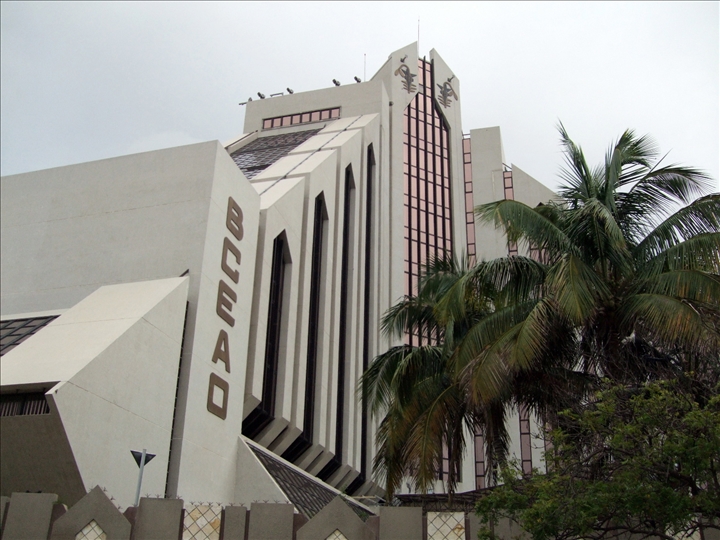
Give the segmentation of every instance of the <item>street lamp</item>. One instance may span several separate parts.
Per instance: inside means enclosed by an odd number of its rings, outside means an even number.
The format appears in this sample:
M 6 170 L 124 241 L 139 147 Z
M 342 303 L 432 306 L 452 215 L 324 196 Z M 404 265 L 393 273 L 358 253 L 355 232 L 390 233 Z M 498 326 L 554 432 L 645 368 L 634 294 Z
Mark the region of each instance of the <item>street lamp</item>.
M 139 468 L 139 474 L 135 502 L 136 508 L 139 504 L 139 500 L 140 496 L 143 473 L 145 464 L 149 463 L 156 455 L 147 453 L 146 449 L 143 449 L 142 452 L 131 450 L 131 454 L 132 454 Z

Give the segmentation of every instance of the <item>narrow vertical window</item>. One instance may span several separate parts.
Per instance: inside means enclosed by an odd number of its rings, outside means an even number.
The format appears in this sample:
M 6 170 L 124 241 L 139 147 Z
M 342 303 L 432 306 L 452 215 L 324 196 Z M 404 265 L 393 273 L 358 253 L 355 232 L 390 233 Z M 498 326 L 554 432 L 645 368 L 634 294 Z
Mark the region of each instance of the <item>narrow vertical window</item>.
M 269 300 L 262 390 L 260 403 L 243 422 L 242 433 L 251 439 L 256 436 L 274 419 L 281 332 L 285 275 L 286 241 L 284 232 L 274 239 L 271 269 L 270 296 Z
M 370 355 L 370 343 L 371 313 L 372 269 L 374 265 L 372 242 L 373 198 L 373 179 L 375 172 L 375 161 L 372 143 L 367 149 L 366 168 L 365 243 L 364 250 L 364 281 L 363 288 L 364 292 L 363 305 L 363 335 L 362 368 L 363 374 L 368 369 Z M 360 442 L 361 446 L 360 453 L 361 467 L 359 476 L 346 488 L 347 493 L 352 495 L 355 491 L 361 487 L 368 477 L 368 454 L 367 450 L 368 438 L 368 414 L 361 400 L 361 433 Z
M 466 227 L 467 235 L 467 253 L 468 259 L 472 262 L 475 260 L 476 250 L 475 227 L 474 220 L 474 204 L 472 174 L 471 147 L 471 141 L 470 137 L 465 135 L 462 142 L 463 162 L 463 166 L 465 193 Z
M 266 405 L 269 414 L 274 416 L 275 408 L 275 400 L 277 385 L 277 378 L 282 316 L 282 304 L 285 274 L 285 263 L 284 259 L 285 249 L 285 241 L 282 235 L 275 239 L 273 249 L 271 280 L 265 359 L 265 367 L 262 392 L 262 400 Z
M 317 360 L 321 286 L 324 273 L 323 262 L 323 247 L 325 243 L 325 233 L 327 217 L 324 195 L 322 193 L 316 197 L 314 207 L 311 265 L 308 332 L 306 363 L 305 398 L 305 403 L 302 432 L 281 456 L 288 461 L 296 461 L 308 449 L 312 446 L 314 427 L 316 372 Z
M 321 284 L 324 226 L 326 219 L 326 213 L 324 199 L 322 194 L 315 199 L 312 254 L 309 325 L 307 355 L 306 396 L 306 402 L 303 429 L 312 441 L 314 414 L 316 367 L 318 344 L 320 298 L 320 288 Z
M 523 404 L 519 409 L 520 444 L 521 454 L 521 463 L 523 474 L 528 475 L 532 474 L 532 453 L 531 440 L 530 417 L 529 409 Z
M 486 486 L 486 469 L 484 441 L 483 433 L 480 428 L 475 428 L 475 467 L 476 489 L 484 489 Z
M 348 327 L 349 275 L 349 260 L 352 249 L 351 227 L 354 220 L 353 202 L 354 196 L 354 184 L 351 166 L 347 166 L 345 173 L 343 211 L 340 298 L 338 341 L 337 384 L 337 401 L 336 434 L 335 457 L 319 472 L 318 477 L 323 480 L 327 480 L 342 464 L 345 405 L 345 386 L 346 354 Z

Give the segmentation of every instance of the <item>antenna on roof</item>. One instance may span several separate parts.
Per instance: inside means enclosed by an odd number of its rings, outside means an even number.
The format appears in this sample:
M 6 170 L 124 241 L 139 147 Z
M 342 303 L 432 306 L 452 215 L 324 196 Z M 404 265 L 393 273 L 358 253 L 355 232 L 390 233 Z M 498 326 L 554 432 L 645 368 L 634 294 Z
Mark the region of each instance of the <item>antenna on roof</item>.
M 367 80 L 366 75 L 366 53 L 364 53 L 364 63 L 363 80 L 365 81 Z

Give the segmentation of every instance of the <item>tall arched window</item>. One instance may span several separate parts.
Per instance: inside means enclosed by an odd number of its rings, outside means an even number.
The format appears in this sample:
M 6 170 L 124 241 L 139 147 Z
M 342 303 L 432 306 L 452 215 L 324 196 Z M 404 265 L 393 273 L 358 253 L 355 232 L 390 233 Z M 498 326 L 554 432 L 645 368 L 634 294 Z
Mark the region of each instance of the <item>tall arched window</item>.
M 286 235 L 284 231 L 273 241 L 273 250 L 271 264 L 271 275 L 264 362 L 261 401 L 258 405 L 243 422 L 242 433 L 249 438 L 254 438 L 274 419 L 277 388 L 277 380 L 280 355 L 280 341 L 283 330 L 283 300 L 286 295 L 285 287 L 286 275 L 290 273 L 287 268 L 289 260 Z
M 352 227 L 355 220 L 355 188 L 352 168 L 349 164 L 345 171 L 343 207 L 342 246 L 340 300 L 337 363 L 337 405 L 335 457 L 319 472 L 318 477 L 323 480 L 327 480 L 341 465 L 344 444 L 345 390 L 345 376 L 347 360 L 348 322 L 349 284 L 349 265 L 350 255 L 353 251 L 352 240 Z
M 419 62 L 418 82 L 419 91 L 404 112 L 404 144 L 403 151 L 404 165 L 405 295 L 415 294 L 422 266 L 429 257 L 450 254 L 452 250 L 452 228 L 449 129 L 435 102 L 432 64 L 422 59 Z M 406 335 L 406 342 L 411 345 L 421 345 L 432 336 Z
M 314 429 L 315 404 L 316 398 L 317 362 L 320 315 L 320 306 L 322 283 L 325 276 L 325 252 L 327 241 L 327 211 L 323 192 L 316 197 L 314 206 L 309 305 L 308 332 L 306 363 L 305 398 L 302 432 L 281 456 L 288 461 L 296 461 L 312 445 Z

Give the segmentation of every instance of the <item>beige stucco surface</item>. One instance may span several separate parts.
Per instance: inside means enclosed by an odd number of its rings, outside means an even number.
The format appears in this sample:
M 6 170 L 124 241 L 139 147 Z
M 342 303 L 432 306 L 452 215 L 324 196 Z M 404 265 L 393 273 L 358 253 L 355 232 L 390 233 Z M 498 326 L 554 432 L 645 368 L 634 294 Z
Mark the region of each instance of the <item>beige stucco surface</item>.
M 55 454 L 49 463 L 54 470 L 45 477 L 51 483 L 65 477 L 74 480 L 78 471 L 85 491 L 97 485 L 105 486 L 125 507 L 133 502 L 137 469 L 129 451 L 146 449 L 157 456 L 144 477 L 144 487 L 157 493 L 163 493 L 168 460 L 174 400 L 189 278 L 183 277 L 102 287 L 2 358 L 0 379 L 5 393 L 44 385 L 51 412 L 36 419 L 21 416 L 8 418 L 8 426 L 45 422 L 40 433 L 46 433 L 47 441 L 36 431 L 26 434 L 21 430 L 2 434 L 10 439 L 15 470 L 2 472 L 13 485 L 19 477 L 31 476 L 37 449 L 56 440 Z M 76 497 L 70 481 L 62 490 L 66 497 Z M 28 452 L 23 455 L 18 449 L 29 444 Z M 54 486 L 44 485 L 40 488 L 46 491 Z

